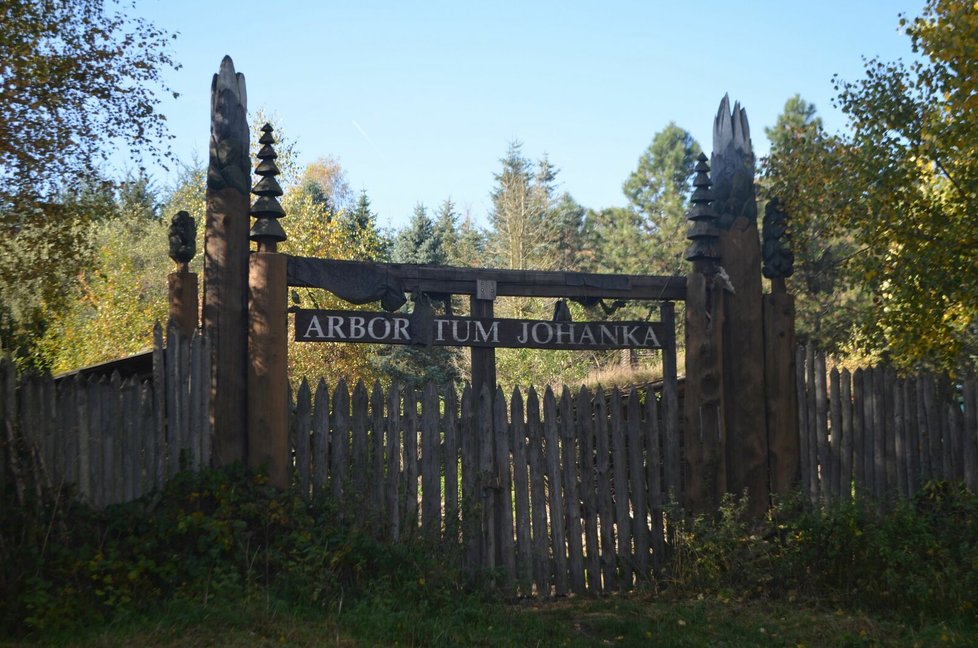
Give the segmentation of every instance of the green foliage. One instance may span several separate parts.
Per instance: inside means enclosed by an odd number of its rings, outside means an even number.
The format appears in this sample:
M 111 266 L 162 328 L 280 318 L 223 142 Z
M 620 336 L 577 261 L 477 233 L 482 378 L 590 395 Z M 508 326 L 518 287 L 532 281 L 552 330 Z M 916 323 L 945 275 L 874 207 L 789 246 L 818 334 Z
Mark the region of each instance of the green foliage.
M 788 100 L 774 127 L 765 131 L 771 143 L 771 153 L 762 161 L 761 196 L 777 196 L 788 211 L 794 260 L 794 274 L 786 280 L 789 291 L 796 296 L 796 332 L 800 343 L 812 342 L 829 353 L 846 352 L 863 345 L 866 333 L 872 329 L 875 315 L 871 295 L 852 260 L 860 251 L 860 245 L 851 232 L 838 228 L 834 216 L 846 207 L 840 201 L 845 199 L 824 189 L 825 176 L 833 173 L 846 149 L 838 139 L 825 133 L 814 106 L 796 95 Z
M 853 82 L 836 79 L 839 106 L 849 119 L 849 132 L 823 142 L 821 147 L 796 150 L 789 158 L 816 155 L 809 167 L 818 173 L 796 178 L 832 198 L 830 214 L 836 232 L 850 233 L 858 248 L 850 266 L 872 294 L 877 306 L 874 321 L 864 328 L 866 346 L 886 351 L 894 362 L 906 365 L 927 365 L 953 371 L 967 370 L 978 354 L 978 273 L 974 273 L 975 227 L 974 215 L 978 210 L 978 113 L 974 109 L 976 61 L 978 57 L 978 11 L 970 0 L 929 0 L 918 18 L 901 17 L 901 24 L 919 58 L 908 64 L 870 58 L 865 63 L 865 77 Z M 804 168 L 807 162 L 792 160 L 795 168 Z
M 341 219 L 333 217 L 327 206 L 319 202 L 301 185 L 288 189 L 280 201 L 287 214 L 285 224 L 289 238 L 278 249 L 287 254 L 333 259 L 348 259 L 354 251 L 345 235 Z M 333 343 L 289 344 L 289 373 L 296 383 L 303 376 L 311 378 L 325 377 L 331 382 L 343 377 L 352 383 L 361 378 L 369 384 L 378 378 L 372 360 L 377 350 L 376 345 Z M 371 310 L 373 305 L 351 305 L 325 290 L 300 288 L 292 291 L 293 303 L 304 308 L 362 310 Z M 294 326 L 290 317 L 289 326 Z M 290 339 L 294 336 L 290 330 Z
M 675 558 L 667 568 L 673 586 L 684 592 L 714 593 L 727 598 L 803 599 L 877 613 L 898 615 L 919 624 L 932 620 L 978 622 L 978 497 L 957 485 L 934 481 L 925 485 L 913 501 L 891 501 L 884 506 L 874 502 L 831 502 L 814 509 L 804 505 L 801 498 L 790 499 L 772 511 L 767 522 L 752 525 L 745 522 L 743 501 L 726 497 L 717 516 L 677 521 Z
M 553 270 L 563 261 L 561 241 L 565 237 L 561 230 L 565 226 L 575 227 L 574 218 L 565 218 L 576 210 L 565 205 L 561 206 L 557 191 L 556 178 L 558 171 L 545 156 L 534 165 L 522 153 L 522 143 L 512 142 L 502 161 L 502 170 L 494 176 L 495 184 L 491 194 L 493 205 L 489 217 L 491 227 L 488 249 L 492 266 L 509 269 Z
M 0 36 L 0 114 L 0 230 L 4 239 L 4 253 L 0 259 L 0 329 L 8 349 L 17 352 L 23 365 L 45 365 L 34 343 L 67 301 L 79 272 L 90 264 L 94 250 L 88 238 L 87 224 L 106 215 L 107 183 L 98 177 L 97 166 L 119 147 L 127 148 L 136 164 L 165 158 L 166 121 L 157 111 L 160 93 L 169 93 L 161 74 L 177 67 L 167 51 L 170 36 L 141 18 L 129 16 L 116 0 L 6 0 L 3 4 L 4 27 Z
M 121 217 L 93 225 L 91 235 L 98 245 L 94 268 L 80 274 L 77 295 L 57 316 L 40 343 L 53 372 L 61 372 L 121 357 L 143 351 L 152 346 L 152 326 L 155 321 L 165 322 L 168 310 L 165 277 L 173 265 L 167 256 L 167 223 L 157 219 Z
M 105 161 L 118 143 L 128 144 L 139 163 L 145 153 L 158 160 L 166 133 L 164 116 L 157 112 L 159 93 L 170 93 L 162 78 L 166 70 L 179 68 L 167 52 L 171 36 L 143 19 L 127 15 L 121 3 L 111 0 L 4 0 L 4 28 L 0 34 L 0 60 L 5 61 L 0 81 L 0 111 L 5 116 L 0 128 L 0 166 L 3 170 L 0 186 L 0 204 L 4 209 L 3 227 L 16 227 L 25 214 L 5 213 L 12 204 L 38 206 L 38 201 L 60 194 L 65 186 L 82 186 L 98 160 Z
M 433 546 L 408 538 L 397 544 L 376 539 L 373 522 L 353 507 L 269 487 L 264 477 L 234 468 L 177 474 L 161 492 L 134 503 L 94 511 L 64 492 L 47 507 L 35 502 L 20 507 L 5 499 L 0 515 L 0 635 L 58 642 L 141 645 L 224 643 L 320 645 L 324 636 L 376 645 L 592 645 L 605 642 L 621 645 L 739 645 L 969 645 L 978 631 L 978 498 L 955 485 L 928 483 L 913 501 L 879 506 L 837 502 L 814 510 L 795 499 L 776 509 L 762 525 L 744 521 L 745 501 L 727 497 L 717 515 L 687 520 L 675 512 L 668 516 L 674 552 L 660 580 L 627 596 L 504 603 L 482 577 L 462 570 L 456 547 Z
M 978 619 L 978 498 L 957 485 L 932 481 L 925 485 L 912 502 L 898 502 L 883 510 L 848 502 L 805 514 L 797 522 L 786 526 L 788 551 L 785 561 L 798 586 L 832 591 L 844 600 L 872 609 L 889 610 L 918 617 Z
M 420 597 L 433 609 L 448 603 L 466 579 L 453 563 L 410 542 L 389 546 L 360 528 L 338 522 L 340 518 L 355 519 L 323 500 L 312 500 L 267 486 L 265 477 L 233 469 L 178 474 L 158 496 L 96 512 L 65 496 L 53 510 L 4 506 L 0 519 L 2 570 L 0 574 L 0 594 L 5 602 L 0 623 L 4 634 L 72 627 L 141 612 L 178 600 L 202 605 L 241 602 L 263 596 L 329 610 L 343 604 L 343 598 L 366 596 L 401 600 Z
M 625 226 L 627 231 L 643 239 L 643 246 L 648 249 L 648 256 L 633 258 L 629 266 L 616 271 L 623 272 L 659 274 L 681 274 L 684 269 L 683 251 L 687 243 L 685 238 L 686 224 L 685 213 L 691 188 L 690 184 L 696 159 L 702 149 L 689 132 L 670 122 L 664 129 L 655 134 L 649 146 L 639 159 L 638 166 L 624 183 L 623 190 L 637 218 L 624 218 L 620 212 L 611 212 L 618 216 L 616 226 Z
M 438 346 L 425 347 L 394 345 L 386 345 L 380 348 L 374 360 L 380 374 L 391 382 L 421 390 L 427 382 L 434 382 L 442 390 L 459 385 L 462 381 L 460 368 L 461 353 L 458 348 Z M 417 205 L 410 223 L 395 236 L 392 248 L 392 261 L 396 263 L 443 265 L 449 260 L 449 244 L 458 237 L 455 227 L 456 216 L 451 201 L 446 201 L 440 208 L 437 223 L 430 217 L 422 204 Z M 419 308 L 446 310 L 451 306 L 436 295 L 413 295 L 411 302 L 413 311 Z M 407 313 L 408 305 L 401 310 Z
M 339 216 L 340 226 L 344 237 L 350 250 L 350 258 L 354 260 L 371 261 L 385 261 L 389 256 L 390 242 L 383 237 L 377 228 L 376 215 L 371 209 L 371 205 L 366 190 L 362 190 L 355 205 L 350 209 L 342 211 Z

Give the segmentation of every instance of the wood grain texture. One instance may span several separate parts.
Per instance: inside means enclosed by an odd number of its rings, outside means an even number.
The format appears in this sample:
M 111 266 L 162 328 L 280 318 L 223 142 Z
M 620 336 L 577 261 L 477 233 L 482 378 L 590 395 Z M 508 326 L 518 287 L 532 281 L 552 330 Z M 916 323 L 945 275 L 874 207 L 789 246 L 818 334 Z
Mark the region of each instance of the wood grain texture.
M 222 466 L 247 460 L 247 412 L 240 406 L 248 398 L 248 346 L 247 337 L 248 305 L 250 180 L 249 135 L 244 77 L 236 72 L 231 58 L 225 57 L 211 85 L 211 125 L 207 182 L 204 248 L 202 322 L 212 341 L 212 423 L 214 431 L 214 455 L 216 464 Z

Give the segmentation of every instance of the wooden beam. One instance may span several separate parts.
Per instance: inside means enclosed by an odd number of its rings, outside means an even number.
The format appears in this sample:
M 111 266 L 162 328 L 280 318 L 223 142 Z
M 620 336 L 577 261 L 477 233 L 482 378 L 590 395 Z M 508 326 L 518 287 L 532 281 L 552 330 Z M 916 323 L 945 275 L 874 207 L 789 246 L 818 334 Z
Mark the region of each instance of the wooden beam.
M 235 72 L 231 58 L 225 57 L 213 80 L 211 92 L 211 130 L 209 164 L 207 177 L 202 320 L 204 328 L 210 336 L 212 357 L 212 391 L 213 463 L 222 466 L 244 461 L 246 457 L 246 409 L 242 405 L 247 399 L 247 313 L 249 259 L 249 243 L 248 239 L 250 200 L 249 137 L 244 76 Z
M 331 289 L 326 277 L 363 276 L 369 274 L 387 279 L 405 292 L 422 292 L 465 295 L 477 295 L 477 280 L 496 281 L 496 296 L 516 296 L 615 299 L 637 299 L 671 301 L 684 300 L 686 292 L 686 278 L 679 276 L 618 275 L 574 272 L 462 268 L 458 267 L 405 264 L 389 264 L 289 256 L 288 265 L 288 281 L 290 286 Z

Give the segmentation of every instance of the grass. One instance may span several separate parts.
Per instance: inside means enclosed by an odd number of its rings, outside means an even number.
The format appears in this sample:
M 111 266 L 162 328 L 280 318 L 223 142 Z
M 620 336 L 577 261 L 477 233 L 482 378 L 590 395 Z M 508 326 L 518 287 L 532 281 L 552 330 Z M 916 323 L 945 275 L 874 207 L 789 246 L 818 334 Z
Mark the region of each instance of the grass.
M 447 610 L 424 610 L 424 606 L 377 600 L 356 603 L 346 609 L 325 610 L 253 599 L 233 605 L 171 604 L 150 614 L 125 616 L 113 622 L 64 633 L 41 634 L 16 642 L 0 642 L 0 646 L 52 645 L 97 648 L 113 646 L 173 647 L 230 646 L 568 646 L 573 648 L 595 646 L 746 646 L 889 646 L 978 646 L 978 629 L 973 625 L 949 623 L 910 624 L 900 618 L 822 608 L 812 603 L 760 600 L 737 601 L 720 597 L 680 598 L 640 591 L 633 594 L 545 601 L 527 601 L 509 604 L 464 598 Z
M 466 573 L 449 551 L 417 541 L 390 545 L 371 536 L 369 524 L 323 500 L 314 501 L 267 487 L 262 477 L 238 471 L 207 471 L 181 475 L 154 499 L 101 512 L 69 504 L 55 517 L 49 509 L 0 507 L 0 646 L 572 646 L 978 646 L 978 499 L 963 489 L 943 483 L 928 484 L 913 502 L 883 507 L 842 504 L 819 509 L 788 502 L 761 525 L 743 522 L 744 502 L 728 499 L 716 517 L 694 519 L 676 526 L 675 556 L 656 588 L 649 585 L 627 594 L 505 601 L 480 576 Z

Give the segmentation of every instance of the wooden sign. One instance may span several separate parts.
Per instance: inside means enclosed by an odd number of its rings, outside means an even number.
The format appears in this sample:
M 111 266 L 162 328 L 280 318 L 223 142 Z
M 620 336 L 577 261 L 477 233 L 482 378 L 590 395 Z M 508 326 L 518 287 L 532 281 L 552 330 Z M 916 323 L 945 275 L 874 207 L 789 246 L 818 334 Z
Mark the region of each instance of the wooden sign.
M 632 348 L 659 349 L 672 333 L 660 322 L 562 322 L 492 318 L 439 317 L 429 320 L 431 329 L 427 331 L 414 330 L 410 316 L 375 312 L 328 310 L 295 310 L 295 340 L 305 342 L 346 342 L 392 344 L 428 344 L 438 346 L 533 348 L 579 350 L 594 350 Z

